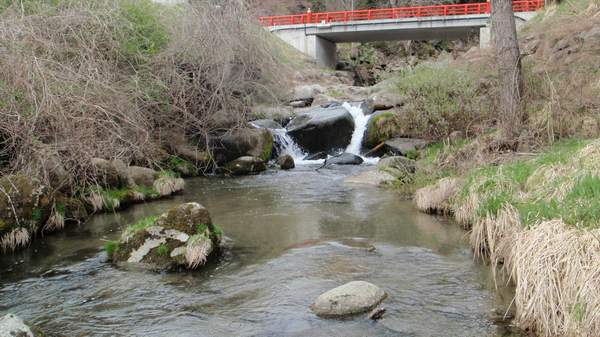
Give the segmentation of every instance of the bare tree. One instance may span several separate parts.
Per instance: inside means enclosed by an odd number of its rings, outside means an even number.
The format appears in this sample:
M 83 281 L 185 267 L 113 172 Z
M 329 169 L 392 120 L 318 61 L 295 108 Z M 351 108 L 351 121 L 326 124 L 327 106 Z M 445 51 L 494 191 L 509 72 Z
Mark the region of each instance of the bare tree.
M 520 107 L 520 103 L 523 90 L 523 83 L 520 54 L 518 43 L 515 19 L 513 9 L 512 0 L 492 0 L 492 11 L 491 15 L 492 33 L 492 40 L 495 50 L 497 61 L 499 80 L 499 118 L 503 135 L 509 139 L 515 139 L 519 136 L 523 115 Z

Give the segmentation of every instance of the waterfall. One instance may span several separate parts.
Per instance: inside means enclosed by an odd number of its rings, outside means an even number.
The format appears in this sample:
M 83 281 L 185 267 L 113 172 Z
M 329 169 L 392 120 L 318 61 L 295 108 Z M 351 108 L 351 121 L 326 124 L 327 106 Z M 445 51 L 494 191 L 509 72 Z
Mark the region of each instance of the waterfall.
M 352 115 L 355 126 L 350 143 L 345 150 L 346 152 L 361 156 L 366 163 L 371 164 L 376 164 L 380 159 L 376 157 L 365 157 L 361 155 L 361 149 L 363 140 L 371 115 L 365 115 L 360 106 L 354 106 L 347 102 L 344 102 L 342 106 Z M 303 160 L 308 155 L 301 148 L 288 134 L 285 128 L 279 129 L 270 129 L 274 136 L 277 149 L 279 154 L 288 154 L 292 156 L 296 164 L 300 165 L 305 164 L 322 164 L 325 160 Z

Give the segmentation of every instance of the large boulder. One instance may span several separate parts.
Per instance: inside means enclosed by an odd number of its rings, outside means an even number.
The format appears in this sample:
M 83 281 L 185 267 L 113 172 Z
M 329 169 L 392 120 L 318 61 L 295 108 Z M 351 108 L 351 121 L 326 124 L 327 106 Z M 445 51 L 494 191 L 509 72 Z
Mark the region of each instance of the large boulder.
M 248 129 L 240 129 L 211 140 L 211 146 L 216 163 L 221 165 L 243 156 L 250 156 L 259 158 L 267 162 L 271 157 L 274 143 L 273 136 L 268 129 L 246 128 Z
M 384 91 L 376 94 L 368 98 L 368 103 L 371 109 L 374 111 L 388 110 L 393 108 L 402 106 L 404 103 L 404 99 L 402 96 Z
M 339 317 L 357 314 L 366 312 L 372 309 L 384 300 L 387 296 L 383 290 L 376 286 L 370 283 L 362 281 L 354 281 L 333 289 L 319 296 L 310 308 L 319 316 L 328 317 Z
M 385 141 L 385 146 L 386 150 L 400 156 L 405 156 L 411 152 L 422 149 L 428 146 L 430 143 L 429 141 L 421 139 L 405 138 L 394 138 Z
M 127 168 L 128 174 L 131 180 L 135 185 L 139 186 L 143 186 L 152 187 L 155 181 L 159 176 L 158 172 L 152 169 L 143 167 L 135 166 L 131 166 Z
M 367 148 L 373 148 L 391 137 L 393 133 L 398 132 L 398 126 L 396 120 L 396 113 L 392 111 L 378 111 L 373 114 L 369 120 L 363 140 L 363 145 Z
M 109 259 L 119 265 L 126 265 L 131 264 L 158 271 L 185 269 L 195 269 L 205 264 L 218 250 L 223 234 L 221 229 L 213 224 L 208 210 L 198 203 L 186 203 L 171 209 L 158 217 L 150 217 L 130 226 L 123 232 L 119 241 L 108 244 L 106 248 Z
M 359 165 L 363 163 L 364 161 L 360 156 L 350 153 L 341 153 L 343 154 L 328 159 L 326 162 L 327 165 Z
M 0 337 L 32 337 L 39 335 L 34 333 L 30 327 L 26 325 L 22 319 L 12 314 L 8 314 L 0 318 Z
M 294 160 L 292 156 L 288 154 L 283 154 L 277 159 L 277 163 L 280 167 L 281 169 L 285 170 L 289 170 L 295 168 L 295 164 Z
M 109 188 L 116 188 L 126 186 L 131 183 L 130 182 L 126 164 L 122 161 L 118 159 L 110 160 L 99 158 L 92 158 L 90 162 L 91 166 L 92 174 L 97 185 Z
M 287 124 L 292 119 L 294 115 L 294 111 L 292 107 L 286 106 L 268 106 L 260 105 L 252 108 L 251 118 L 256 119 L 270 119 L 282 125 Z
M 235 175 L 242 175 L 255 174 L 266 170 L 266 165 L 265 161 L 260 158 L 249 156 L 243 156 L 225 164 L 224 169 L 228 174 Z
M 328 108 L 316 108 L 300 115 L 292 120 L 286 127 L 289 135 L 303 148 L 311 153 L 323 151 L 327 152 L 331 152 L 337 149 L 345 148 L 351 140 L 355 125 L 353 118 L 349 111 L 340 105 Z

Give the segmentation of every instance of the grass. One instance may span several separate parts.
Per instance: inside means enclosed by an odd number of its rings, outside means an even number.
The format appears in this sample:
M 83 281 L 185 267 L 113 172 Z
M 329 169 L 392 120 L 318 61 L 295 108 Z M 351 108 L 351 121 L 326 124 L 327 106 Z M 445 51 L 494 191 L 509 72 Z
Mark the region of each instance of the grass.
M 105 250 L 110 260 L 114 253 L 118 251 L 120 245 L 118 241 L 111 240 L 111 241 L 106 242 L 104 246 L 104 250 Z
M 153 226 L 158 218 L 158 216 L 151 216 L 144 218 L 133 224 L 129 226 L 125 229 L 125 236 L 130 236 L 134 235 L 140 231 L 144 230 L 149 227 Z
M 159 256 L 164 257 L 168 257 L 171 252 L 171 250 L 169 246 L 165 244 L 160 244 L 156 249 L 156 254 Z

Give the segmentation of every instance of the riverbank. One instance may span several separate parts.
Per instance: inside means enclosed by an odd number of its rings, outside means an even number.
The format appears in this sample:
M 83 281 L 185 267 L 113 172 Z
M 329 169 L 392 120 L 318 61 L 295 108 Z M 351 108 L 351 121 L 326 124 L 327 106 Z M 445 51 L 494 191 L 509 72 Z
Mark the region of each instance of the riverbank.
M 405 111 L 389 118 L 389 129 L 407 136 L 418 135 L 439 142 L 414 154 L 416 174 L 399 176 L 396 186 L 407 195 L 413 194 L 417 207 L 424 212 L 453 216 L 470 234 L 470 242 L 476 255 L 489 263 L 498 283 L 512 282 L 516 287 L 514 305 L 516 312 L 514 324 L 539 336 L 597 336 L 600 332 L 597 264 L 600 247 L 597 210 L 600 197 L 597 165 L 599 152 L 597 108 L 600 104 L 596 93 L 600 86 L 598 49 L 599 5 L 596 1 L 576 1 L 549 8 L 520 33 L 526 82 L 525 107 L 527 114 L 524 127 L 518 139 L 505 139 L 498 134 L 494 121 L 494 77 L 491 57 L 481 52 L 468 52 L 458 64 L 440 70 L 455 77 L 452 83 L 434 80 L 436 72 L 428 68 L 416 69 L 400 79 L 395 89 L 409 96 Z M 410 110 L 420 114 L 423 118 L 410 117 Z

